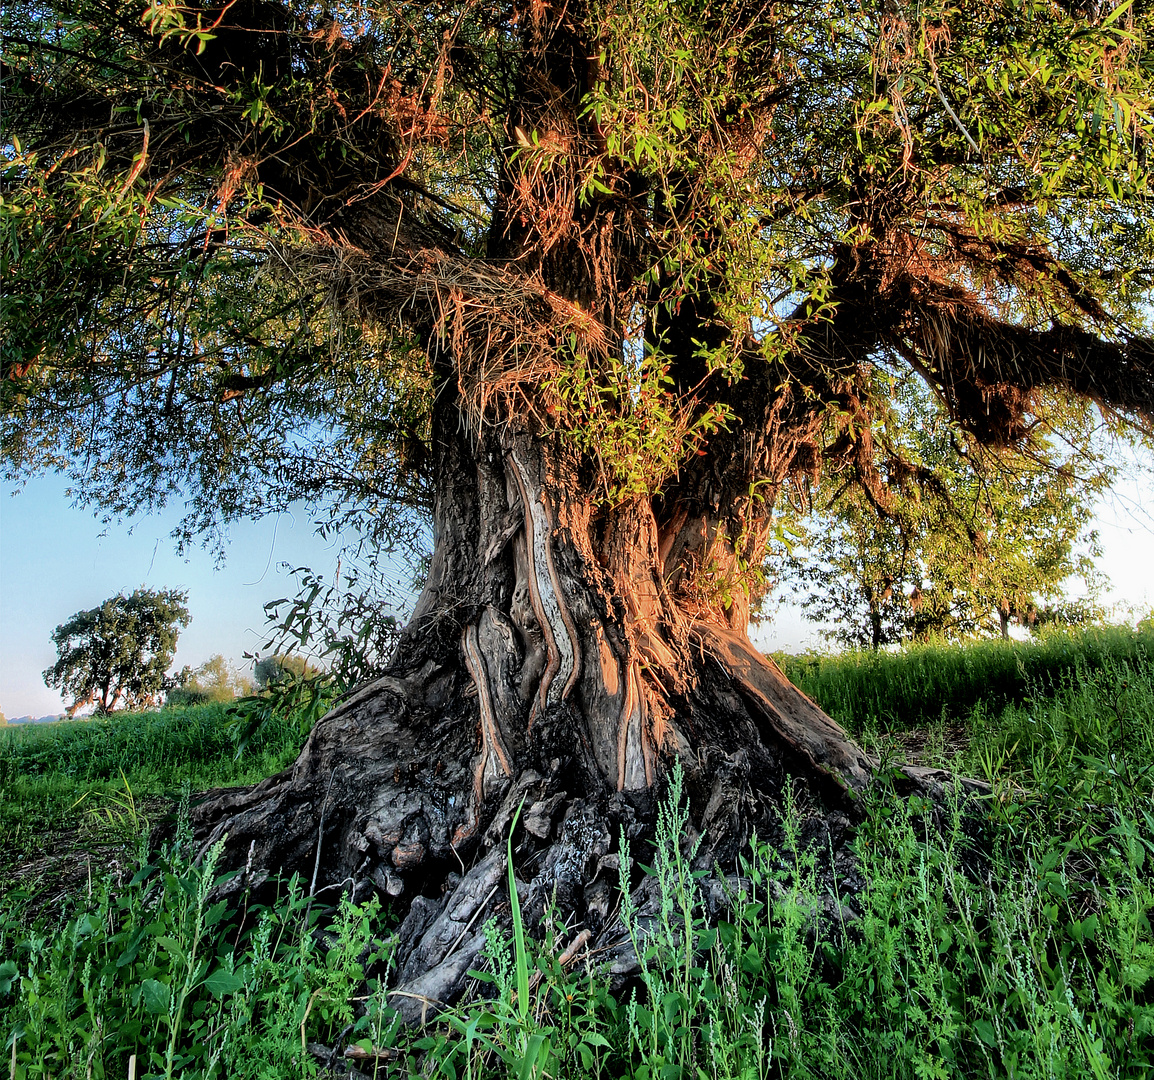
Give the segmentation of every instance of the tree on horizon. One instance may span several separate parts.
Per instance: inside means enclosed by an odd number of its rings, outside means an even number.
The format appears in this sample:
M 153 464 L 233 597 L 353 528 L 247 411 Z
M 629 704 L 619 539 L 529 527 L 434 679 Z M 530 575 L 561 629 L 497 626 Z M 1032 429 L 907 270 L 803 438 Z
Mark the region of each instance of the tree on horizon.
M 70 719 L 82 708 L 93 705 L 98 715 L 109 715 L 119 707 L 130 710 L 159 705 L 163 691 L 171 687 L 167 673 L 174 656 L 179 633 L 192 620 L 187 607 L 187 592 L 176 590 L 156 590 L 142 587 L 127 595 L 120 593 L 95 608 L 79 611 L 55 629 L 52 636 L 58 655 L 56 663 L 44 672 L 45 684 L 72 699 L 65 712 Z

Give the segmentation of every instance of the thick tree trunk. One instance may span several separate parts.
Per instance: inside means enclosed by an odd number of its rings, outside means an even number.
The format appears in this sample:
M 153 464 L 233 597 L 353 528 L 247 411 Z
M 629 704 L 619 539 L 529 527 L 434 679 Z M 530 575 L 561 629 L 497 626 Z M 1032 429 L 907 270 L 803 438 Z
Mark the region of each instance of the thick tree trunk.
M 608 937 L 620 837 L 650 836 L 665 774 L 679 760 L 687 777 L 700 866 L 729 872 L 753 830 L 771 836 L 783 789 L 791 776 L 808 785 L 829 822 L 845 824 L 844 809 L 870 780 L 874 764 L 748 640 L 749 568 L 761 565 L 773 499 L 788 476 L 817 468 L 814 434 L 822 415 L 782 372 L 751 355 L 750 377 L 734 392 L 734 421 L 656 497 L 607 508 L 596 503 L 594 467 L 536 412 L 544 400 L 531 376 L 535 357 L 508 385 L 491 376 L 493 341 L 483 325 L 471 339 L 463 327 L 429 331 L 439 381 L 430 442 L 435 475 L 434 550 L 427 582 L 388 675 L 352 695 L 319 722 L 293 768 L 247 791 L 218 793 L 194 809 L 194 825 L 205 843 L 224 840 L 231 865 L 247 867 L 229 886 L 240 890 L 271 872 L 300 872 L 314 890 L 344 888 L 360 899 L 374 890 L 408 907 L 401 931 L 396 1004 L 413 1017 L 459 992 L 488 914 L 501 910 L 505 837 L 518 806 L 524 806 L 514 850 L 531 917 L 553 899 L 573 926 Z M 642 270 L 630 217 L 645 200 L 640 177 L 622 178 L 623 197 L 579 199 L 578 158 L 605 142 L 580 104 L 596 76 L 597 46 L 577 6 L 524 5 L 525 58 L 507 125 L 511 147 L 537 130 L 571 150 L 530 169 L 511 159 L 489 240 L 490 258 L 506 260 L 575 326 L 591 320 L 603 333 L 602 354 L 624 339 L 622 302 Z M 651 329 L 679 389 L 702 384 L 700 342 L 729 339 L 704 283 L 702 294 L 661 310 Z M 757 132 L 740 134 L 751 150 L 733 164 L 752 160 Z M 556 359 L 548 344 L 536 359 L 547 372 Z M 528 347 L 520 339 L 502 356 L 522 357 Z M 449 339 L 455 355 L 435 351 Z
M 701 866 L 729 871 L 753 829 L 770 836 L 784 783 L 796 776 L 836 817 L 870 780 L 872 763 L 823 712 L 752 646 L 728 607 L 684 609 L 665 586 L 672 572 L 648 502 L 641 501 L 601 514 L 586 497 L 574 463 L 550 438 L 534 435 L 529 421 L 470 431 L 452 401 L 444 400 L 435 419 L 438 485 L 433 556 L 429 578 L 389 674 L 355 693 L 319 721 L 294 767 L 248 790 L 217 792 L 193 810 L 194 827 L 205 844 L 224 840 L 227 864 L 247 867 L 227 888 L 253 887 L 271 873 L 300 873 L 314 891 L 344 889 L 360 900 L 375 891 L 408 907 L 402 936 L 397 1003 L 415 1017 L 428 1001 L 450 1001 L 483 940 L 479 928 L 502 901 L 504 843 L 513 813 L 523 804 L 516 871 L 527 882 L 530 913 L 552 900 L 594 934 L 606 931 L 620 830 L 633 838 L 650 833 L 661 782 L 676 759 L 687 774 Z

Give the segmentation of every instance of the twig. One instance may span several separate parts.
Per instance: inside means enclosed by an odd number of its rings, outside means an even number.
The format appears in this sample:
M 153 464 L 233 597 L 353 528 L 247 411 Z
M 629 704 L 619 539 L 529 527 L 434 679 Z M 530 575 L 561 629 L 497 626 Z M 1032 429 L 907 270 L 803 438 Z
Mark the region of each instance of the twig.
M 306 1037 L 306 1031 L 307 1021 L 314 1003 L 318 996 L 325 993 L 325 989 L 321 987 L 313 991 L 308 1000 L 304 1014 L 300 1026 L 302 1055 L 308 1052 Z
M 475 911 L 465 927 L 446 953 L 441 962 L 443 962 L 449 958 L 458 947 L 480 914 L 485 908 L 497 890 L 500 882 L 491 889 L 489 893 Z
M 309 894 L 310 900 L 315 894 L 316 882 L 318 874 L 322 847 L 324 820 L 331 788 L 335 774 L 336 766 L 330 771 L 330 777 L 321 809 L 314 865 Z
M 380 1048 L 376 1047 L 366 1050 L 354 1044 L 345 1049 L 343 1055 L 346 1059 L 359 1060 L 368 1060 L 372 1059 L 388 1061 L 397 1060 L 400 1056 L 400 1052 L 391 1048 Z
M 437 999 L 424 995 L 397 989 L 397 990 L 388 991 L 387 996 L 402 996 L 422 1002 L 421 1023 L 423 1028 L 426 1022 L 428 1009 L 429 1005 L 436 1005 L 443 1006 L 446 1004 Z
M 558 958 L 558 962 L 561 967 L 566 967 L 589 941 L 591 934 L 591 930 L 587 928 L 582 930 L 566 948 Z M 538 969 L 533 972 L 529 984 L 531 989 L 535 989 L 543 977 L 542 971 Z
M 930 56 L 930 69 L 936 91 L 938 96 L 946 111 L 973 151 L 980 155 L 981 151 L 979 146 L 969 133 L 947 100 L 942 90 L 938 76 L 936 65 Z
M 591 935 L 591 931 L 586 928 L 581 931 L 561 955 L 559 959 L 560 966 L 567 966 L 574 958 L 580 950 L 588 941 Z

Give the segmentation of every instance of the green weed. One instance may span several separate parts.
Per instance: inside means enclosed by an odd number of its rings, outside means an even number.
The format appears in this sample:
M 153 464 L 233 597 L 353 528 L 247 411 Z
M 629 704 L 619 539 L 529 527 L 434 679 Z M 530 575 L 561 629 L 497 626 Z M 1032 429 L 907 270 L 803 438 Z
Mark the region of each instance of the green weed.
M 58 927 L 24 936 L 9 922 L 0 928 L 0 1031 L 16 1063 L 15 1080 L 36 1077 L 124 1077 L 129 1056 L 136 1055 L 141 1080 L 204 1080 L 215 1076 L 264 1078 L 317 1075 L 319 1068 L 307 1045 L 312 1038 L 330 1043 L 366 1032 L 380 1040 L 387 1035 L 383 1022 L 392 1023 L 378 980 L 365 981 L 370 968 L 386 969 L 390 947 L 377 938 L 378 904 L 358 908 L 344 900 L 323 930 L 320 911 L 293 878 L 275 905 L 242 913 L 227 901 L 210 902 L 213 890 L 231 875 L 216 876 L 217 847 L 196 860 L 186 835 L 140 865 L 129 881 L 104 880 L 91 897 L 80 897 L 75 913 Z M 355 1007 L 375 994 L 375 1010 Z

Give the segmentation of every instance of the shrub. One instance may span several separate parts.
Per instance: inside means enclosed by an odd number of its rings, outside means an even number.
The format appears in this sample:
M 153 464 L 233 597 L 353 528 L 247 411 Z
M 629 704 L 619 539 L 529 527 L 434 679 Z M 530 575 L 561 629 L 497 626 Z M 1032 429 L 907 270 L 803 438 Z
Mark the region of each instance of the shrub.
M 259 659 L 254 666 L 254 679 L 257 689 L 264 690 L 290 681 L 314 678 L 321 673 L 321 669 L 310 663 L 301 655 L 276 653 Z

